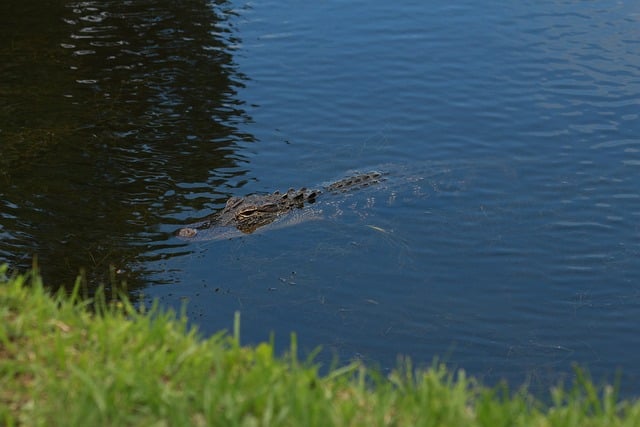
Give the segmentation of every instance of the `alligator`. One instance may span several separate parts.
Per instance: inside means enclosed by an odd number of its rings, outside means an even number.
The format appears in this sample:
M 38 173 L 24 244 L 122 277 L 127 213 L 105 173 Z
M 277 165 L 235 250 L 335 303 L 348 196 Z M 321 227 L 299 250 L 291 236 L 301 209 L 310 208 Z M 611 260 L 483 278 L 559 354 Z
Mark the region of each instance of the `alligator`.
M 316 202 L 316 199 L 324 193 L 340 193 L 367 186 L 380 182 L 383 174 L 379 172 L 369 172 L 351 176 L 332 183 L 319 189 L 310 190 L 305 188 L 295 189 L 290 189 L 285 193 L 275 192 L 268 194 L 253 194 L 242 197 L 232 197 L 228 199 L 224 208 L 211 216 L 207 220 L 180 229 L 175 232 L 177 237 L 185 239 L 210 240 L 219 239 L 253 233 L 260 228 L 273 223 L 296 210 L 300 210 Z M 200 235 L 206 230 L 207 237 Z

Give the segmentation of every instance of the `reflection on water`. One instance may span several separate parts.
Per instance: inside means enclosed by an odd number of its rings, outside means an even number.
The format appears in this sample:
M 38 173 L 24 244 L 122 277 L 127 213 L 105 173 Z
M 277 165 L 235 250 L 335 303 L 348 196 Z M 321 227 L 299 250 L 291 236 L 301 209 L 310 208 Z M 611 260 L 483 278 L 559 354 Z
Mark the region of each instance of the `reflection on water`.
M 0 257 L 19 269 L 29 265 L 31 254 L 37 254 L 49 280 L 69 283 L 80 267 L 102 280 L 110 264 L 125 271 L 132 287 L 175 308 L 189 299 L 189 317 L 207 334 L 231 326 L 234 310 L 241 310 L 245 342 L 267 340 L 271 331 L 283 345 L 290 331 L 298 331 L 301 349 L 326 348 L 321 360 L 360 358 L 389 368 L 400 352 L 425 365 L 436 355 L 492 382 L 504 377 L 517 384 L 530 380 L 539 391 L 571 372 L 572 361 L 588 366 L 598 380 L 623 370 L 623 392 L 640 393 L 635 355 L 640 349 L 640 262 L 639 124 L 640 68 L 637 34 L 640 6 L 634 2 L 448 2 L 389 1 L 309 2 L 294 8 L 275 0 L 250 3 L 217 1 L 55 2 L 45 6 L 30 0 L 2 2 L 0 15 L 16 18 L 0 26 L 0 100 Z M 382 185 L 317 200 L 321 219 L 229 240 L 184 242 L 173 237 L 175 229 L 221 210 L 230 196 L 320 187 L 350 174 L 374 170 L 389 172 Z
M 239 41 L 228 19 L 230 10 L 201 1 L 188 2 L 156 1 L 131 2 L 113 1 L 94 1 L 41 5 L 22 2 L 5 2 L 6 15 L 16 19 L 3 26 L 2 59 L 3 103 L 0 115 L 2 145 L 0 198 L 2 202 L 0 256 L 17 268 L 29 267 L 32 255 L 37 254 L 45 277 L 56 283 L 71 283 L 81 267 L 94 277 L 103 278 L 110 264 L 127 271 L 134 264 L 142 265 L 141 254 L 162 242 L 167 231 L 161 224 L 181 219 L 203 190 L 208 196 L 212 187 L 224 195 L 226 185 L 241 185 L 243 170 L 237 166 L 243 157 L 234 150 L 239 143 L 251 141 L 252 137 L 237 127 L 249 119 L 235 93 L 246 77 L 239 73 L 233 59 L 233 48 Z

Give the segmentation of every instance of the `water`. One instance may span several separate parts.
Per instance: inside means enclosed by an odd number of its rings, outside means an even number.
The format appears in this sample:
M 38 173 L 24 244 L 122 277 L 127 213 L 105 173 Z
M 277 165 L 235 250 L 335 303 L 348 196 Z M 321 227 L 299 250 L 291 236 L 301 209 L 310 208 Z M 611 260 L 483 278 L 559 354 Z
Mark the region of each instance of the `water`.
M 417 365 L 428 365 L 437 356 L 493 384 L 504 377 L 516 386 L 527 381 L 537 393 L 571 374 L 572 362 L 588 367 L 596 379 L 611 379 L 621 369 L 623 393 L 637 396 L 640 306 L 639 153 L 640 58 L 637 32 L 640 8 L 635 2 L 429 2 L 385 2 L 376 0 L 301 4 L 274 2 L 58 2 L 47 6 L 26 1 L 1 5 L 1 17 L 0 192 L 0 257 L 16 269 L 28 268 L 35 254 L 50 284 L 70 283 L 82 267 L 92 283 L 108 282 L 112 274 L 127 281 L 133 293 L 175 308 L 187 301 L 189 318 L 206 334 L 231 327 L 234 311 L 241 310 L 243 340 L 248 343 L 266 340 L 272 332 L 283 349 L 293 330 L 305 352 L 322 345 L 321 362 L 359 358 L 389 370 L 399 354 L 410 355 Z M 173 237 L 174 230 L 222 208 L 229 197 L 299 187 L 318 187 L 353 173 L 373 170 L 388 173 L 382 184 L 342 195 L 323 195 L 317 205 L 324 219 L 229 240 L 185 242 Z

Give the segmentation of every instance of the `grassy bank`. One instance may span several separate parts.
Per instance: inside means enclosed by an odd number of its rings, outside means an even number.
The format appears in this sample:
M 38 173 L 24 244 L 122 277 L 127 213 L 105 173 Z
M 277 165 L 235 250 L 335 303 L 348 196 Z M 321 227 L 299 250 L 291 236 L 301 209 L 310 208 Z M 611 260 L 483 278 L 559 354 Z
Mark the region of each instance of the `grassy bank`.
M 511 394 L 501 389 L 486 389 L 461 373 L 450 373 L 441 365 L 417 373 L 406 367 L 384 378 L 358 364 L 340 367 L 321 377 L 315 367 L 297 360 L 294 338 L 289 356 L 275 357 L 272 344 L 265 343 L 251 348 L 240 346 L 237 327 L 233 335 L 219 334 L 206 340 L 187 328 L 184 318 L 155 308 L 147 313 L 139 313 L 126 301 L 96 304 L 97 310 L 90 311 L 77 294 L 49 296 L 36 275 L 0 280 L 0 425 L 157 426 L 261 425 L 320 426 L 344 425 L 365 426 L 387 425 L 408 426 L 548 426 L 640 425 L 640 403 L 617 400 L 611 388 L 606 387 L 598 392 L 589 380 L 579 376 L 577 384 L 568 391 L 557 389 L 553 393 L 551 406 L 543 406 L 524 392 Z

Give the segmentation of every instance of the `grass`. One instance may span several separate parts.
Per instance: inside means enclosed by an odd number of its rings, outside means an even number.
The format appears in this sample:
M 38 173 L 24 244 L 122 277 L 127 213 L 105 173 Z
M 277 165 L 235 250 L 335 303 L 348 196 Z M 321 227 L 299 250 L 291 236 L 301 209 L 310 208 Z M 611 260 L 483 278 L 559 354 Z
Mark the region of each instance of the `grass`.
M 47 426 L 370 426 L 640 426 L 640 403 L 636 401 L 619 401 L 612 387 L 596 388 L 587 376 L 578 371 L 575 384 L 567 389 L 559 387 L 551 392 L 550 405 L 541 404 L 525 391 L 511 392 L 505 387 L 486 388 L 460 371 L 453 373 L 437 363 L 427 370 L 415 371 L 408 362 L 386 377 L 357 363 L 332 369 L 327 375 L 319 375 L 317 365 L 297 360 L 295 335 L 287 356 L 275 356 L 272 342 L 246 348 L 240 345 L 238 319 L 232 335 L 221 333 L 206 339 L 187 327 L 186 317 L 154 307 L 145 313 L 140 312 L 124 298 L 111 303 L 99 292 L 91 303 L 78 296 L 78 285 L 70 296 L 62 292 L 50 296 L 36 273 L 6 278 L 6 267 L 0 267 L 0 425 Z

